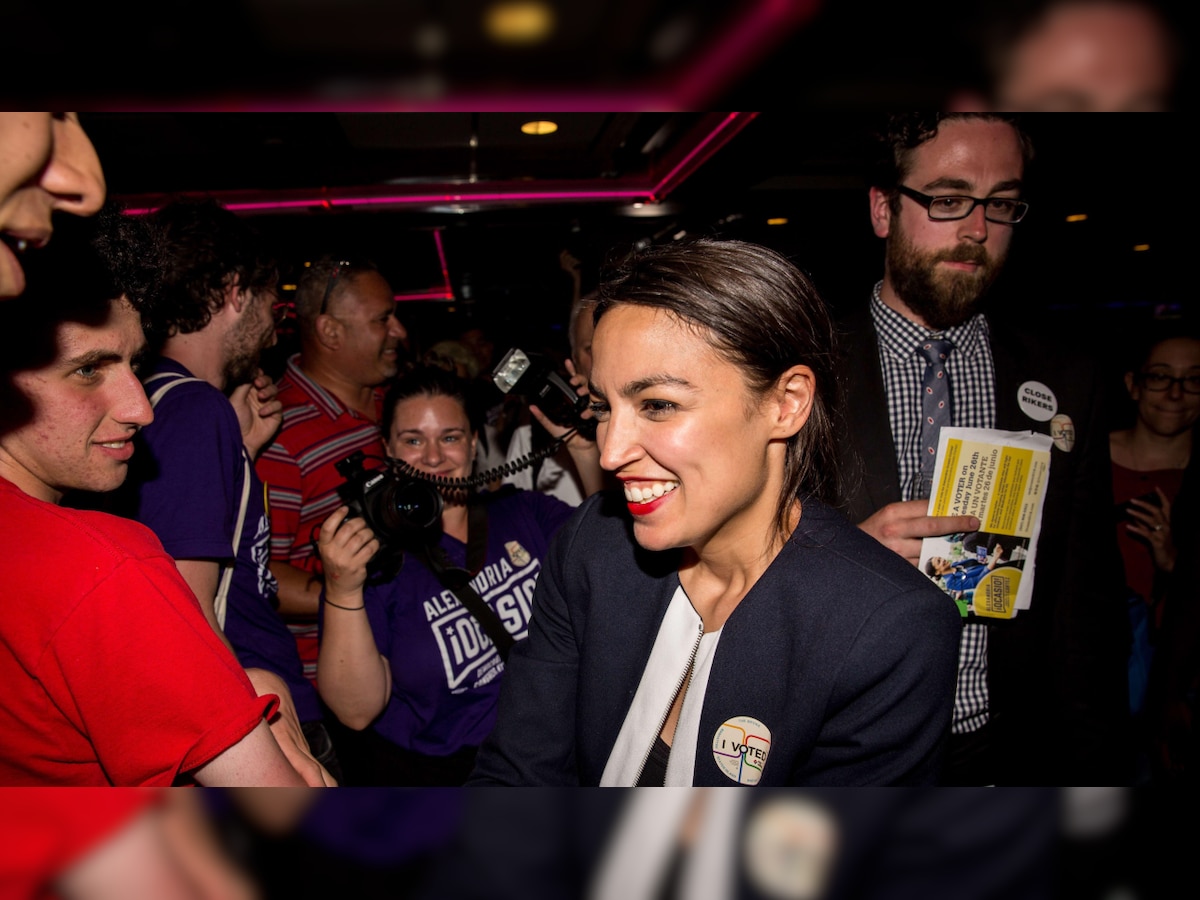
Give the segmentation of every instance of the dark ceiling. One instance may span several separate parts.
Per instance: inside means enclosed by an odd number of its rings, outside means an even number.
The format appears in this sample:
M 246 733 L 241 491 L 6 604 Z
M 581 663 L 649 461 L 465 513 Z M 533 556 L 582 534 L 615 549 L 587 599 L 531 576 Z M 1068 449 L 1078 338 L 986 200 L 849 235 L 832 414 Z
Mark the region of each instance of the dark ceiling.
M 21 104 L 73 109 L 274 111 L 681 110 L 757 107 L 778 103 L 809 109 L 942 108 L 958 90 L 988 90 L 985 62 L 996 55 L 995 38 L 1048 0 L 924 0 L 920 3 L 880 3 L 872 0 L 474 0 L 177 0 L 135 13 L 119 4 L 76 4 L 68 13 L 46 0 L 5 0 L 5 66 Z M 1176 39 L 1190 46 L 1190 7 L 1165 0 L 1141 0 L 1158 5 Z M 1172 109 L 1188 109 L 1194 92 L 1190 52 L 1186 48 Z
M 398 111 L 497 109 L 638 109 L 681 110 L 711 108 L 816 19 L 829 0 L 571 0 L 457 0 L 453 3 L 405 0 L 177 0 L 143 15 L 123 15 L 101 4 L 85 5 L 68 16 L 39 0 L 8 0 L 3 17 L 9 34 L 53 35 L 53 52 L 41 40 L 10 43 L 5 59 L 14 70 L 39 72 L 22 91 L 69 102 L 68 108 L 250 110 L 324 109 Z M 73 62 L 72 66 L 45 65 L 49 51 Z
M 586 288 L 607 253 L 635 242 L 665 241 L 698 232 L 758 241 L 786 253 L 805 269 L 835 307 L 860 301 L 880 274 L 882 249 L 867 225 L 865 171 L 873 114 L 757 113 L 555 113 L 560 131 L 546 138 L 522 135 L 518 125 L 534 116 L 509 113 L 85 113 L 82 117 L 104 163 L 111 195 L 130 206 L 152 206 L 172 192 L 211 192 L 227 203 L 250 205 L 243 211 L 292 265 L 325 250 L 377 259 L 399 295 L 447 297 L 405 304 L 402 314 L 420 345 L 474 324 L 547 342 L 559 340 L 572 287 L 558 260 L 565 249 L 582 261 Z M 1034 116 L 1025 120 L 1038 148 L 1028 191 L 1034 210 L 1020 228 L 1010 264 L 997 290 L 1006 311 L 1078 333 L 1117 334 L 1122 322 L 1196 304 L 1183 270 L 1188 259 L 1181 201 L 1174 186 L 1183 183 L 1189 123 L 1184 116 Z M 630 202 L 642 194 L 664 201 L 635 211 Z M 1067 223 L 1071 214 L 1087 214 L 1086 222 Z M 260 204 L 295 204 L 264 211 Z

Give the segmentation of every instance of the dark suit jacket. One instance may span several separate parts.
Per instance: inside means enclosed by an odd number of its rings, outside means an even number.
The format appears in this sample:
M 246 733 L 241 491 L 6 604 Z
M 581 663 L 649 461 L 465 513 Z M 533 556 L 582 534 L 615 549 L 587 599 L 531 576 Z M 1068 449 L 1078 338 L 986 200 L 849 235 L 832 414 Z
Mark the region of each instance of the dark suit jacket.
M 744 802 L 728 823 L 729 840 L 740 845 L 758 809 L 794 798 L 823 805 L 836 822 L 838 839 L 829 881 L 817 900 L 992 900 L 998 898 L 1045 900 L 1064 895 L 1055 891 L 1055 866 L 1060 857 L 1059 791 L 1048 788 L 823 788 L 766 788 L 743 793 Z M 462 826 L 429 881 L 424 895 L 432 900 L 573 900 L 591 895 L 597 868 L 612 841 L 626 824 L 623 814 L 636 792 L 656 789 L 552 789 L 512 791 L 495 788 L 466 790 Z M 748 847 L 736 846 L 732 884 L 725 891 L 717 884 L 703 896 L 720 900 L 766 900 L 787 894 L 761 889 L 745 860 Z M 665 896 L 638 892 L 629 897 Z
M 696 786 L 734 786 L 716 763 L 711 744 L 721 724 L 738 715 L 755 718 L 770 730 L 770 749 L 760 783 L 764 786 L 932 784 L 937 780 L 952 704 L 961 621 L 951 601 L 922 575 L 822 503 L 809 500 L 792 537 L 726 621 L 714 657 L 702 707 L 693 778 Z M 529 637 L 514 647 L 502 685 L 496 726 L 479 751 L 471 784 L 597 785 L 634 697 L 668 605 L 679 584 L 679 552 L 646 553 L 634 541 L 623 495 L 611 493 L 592 496 L 558 533 L 536 588 Z
M 1038 381 L 1052 389 L 1060 412 L 1072 417 L 1076 443 L 1069 453 L 1054 446 L 1036 558 L 1035 586 L 1030 609 L 1005 622 L 989 622 L 988 678 L 993 731 L 1004 770 L 997 773 L 998 784 L 1128 784 L 1128 703 L 1127 660 L 1130 638 L 1121 585 L 1120 557 L 1109 516 L 1112 503 L 1111 472 L 1101 378 L 1096 364 L 1070 344 L 1078 336 L 1026 333 L 989 318 L 995 374 L 996 426 L 999 430 L 1049 432 L 1049 424 L 1028 417 L 1018 401 L 1018 391 L 1026 381 Z M 851 521 L 860 522 L 878 509 L 901 498 L 894 444 L 890 428 L 876 336 L 869 314 L 865 308 L 840 324 L 844 423 L 841 428 L 844 510 Z

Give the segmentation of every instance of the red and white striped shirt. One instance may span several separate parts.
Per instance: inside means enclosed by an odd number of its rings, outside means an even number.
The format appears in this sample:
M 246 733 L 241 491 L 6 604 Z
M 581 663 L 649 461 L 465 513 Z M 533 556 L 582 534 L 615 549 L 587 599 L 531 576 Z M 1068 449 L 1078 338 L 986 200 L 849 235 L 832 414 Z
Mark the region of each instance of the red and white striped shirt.
M 346 406 L 341 400 L 305 375 L 298 365 L 298 354 L 290 358 L 276 394 L 283 406 L 283 423 L 273 442 L 256 462 L 257 473 L 266 486 L 271 532 L 271 558 L 313 572 L 320 572 L 320 561 L 313 544 L 322 522 L 343 503 L 337 492 L 345 480 L 336 470 L 335 464 L 360 449 L 367 457 L 368 467 L 385 458 L 385 447 L 378 424 Z M 289 621 L 289 629 L 295 634 L 306 676 L 315 683 L 317 654 L 317 627 L 315 618 L 310 622 Z M 383 388 L 375 389 L 377 421 L 382 410 Z

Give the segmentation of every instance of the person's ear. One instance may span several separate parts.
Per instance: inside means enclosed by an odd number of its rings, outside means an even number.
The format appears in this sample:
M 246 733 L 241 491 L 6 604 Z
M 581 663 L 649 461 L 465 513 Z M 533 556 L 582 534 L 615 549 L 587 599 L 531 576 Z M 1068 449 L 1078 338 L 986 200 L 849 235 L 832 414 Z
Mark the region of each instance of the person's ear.
M 241 314 L 249 306 L 253 298 L 250 291 L 242 288 L 236 275 L 229 275 L 226 280 L 224 290 L 224 300 L 226 305 L 231 306 L 234 312 Z
M 815 377 L 811 368 L 803 365 L 795 365 L 779 376 L 773 390 L 770 411 L 774 418 L 771 437 L 787 439 L 797 434 L 809 418 L 815 398 Z
M 1140 398 L 1136 395 L 1137 389 L 1133 372 L 1126 372 L 1124 376 L 1124 381 L 1127 391 L 1132 399 L 1136 401 Z
M 342 327 L 338 320 L 331 315 L 321 314 L 317 318 L 314 324 L 314 330 L 317 340 L 328 350 L 334 351 L 340 348 L 342 344 L 343 334 Z
M 871 224 L 875 235 L 880 238 L 886 238 L 890 232 L 891 204 L 891 196 L 877 187 L 871 187 L 869 191 L 869 203 Z

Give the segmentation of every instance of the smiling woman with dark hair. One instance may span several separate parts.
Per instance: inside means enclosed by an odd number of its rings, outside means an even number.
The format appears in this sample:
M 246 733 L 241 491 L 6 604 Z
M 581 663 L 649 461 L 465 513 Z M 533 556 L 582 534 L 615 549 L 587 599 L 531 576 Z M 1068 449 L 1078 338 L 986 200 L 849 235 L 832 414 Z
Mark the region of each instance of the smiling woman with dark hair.
M 1125 375 L 1125 384 L 1136 410 L 1133 426 L 1110 433 L 1114 499 L 1119 508 L 1118 537 L 1128 586 L 1148 604 L 1153 604 L 1165 594 L 1166 581 L 1175 567 L 1177 553 L 1172 534 L 1172 506 L 1192 456 L 1194 427 L 1200 415 L 1200 338 L 1183 333 L 1158 338 Z M 1155 623 L 1161 623 L 1161 610 L 1156 610 Z
M 610 273 L 600 287 L 590 384 L 603 466 L 621 482 L 624 492 L 590 498 L 557 536 L 536 591 L 529 640 L 514 648 L 495 729 L 480 751 L 471 783 L 616 786 L 930 784 L 937 780 L 953 699 L 960 619 L 952 603 L 914 568 L 863 533 L 827 504 L 837 488 L 833 438 L 836 415 L 833 334 L 826 308 L 808 279 L 787 260 L 766 248 L 741 242 L 702 240 L 635 251 Z
M 469 383 L 451 372 L 433 364 L 408 371 L 391 386 L 384 401 L 382 425 L 389 457 L 442 482 L 440 520 L 423 529 L 414 515 L 398 515 L 393 533 L 374 534 L 365 518 L 353 517 L 347 506 L 335 511 L 321 528 L 319 547 L 325 573 L 318 668 L 319 693 L 345 726 L 363 733 L 343 759 L 348 783 L 360 785 L 454 786 L 463 783 L 471 769 L 477 748 L 493 725 L 508 644 L 526 637 L 532 590 L 541 570 L 550 539 L 574 510 L 555 498 L 512 488 L 494 493 L 455 486 L 472 475 L 481 418 L 474 408 Z M 398 576 L 367 579 L 367 565 L 383 544 L 403 550 L 404 558 Z M 596 455 L 592 443 L 576 437 L 571 443 L 584 455 Z

